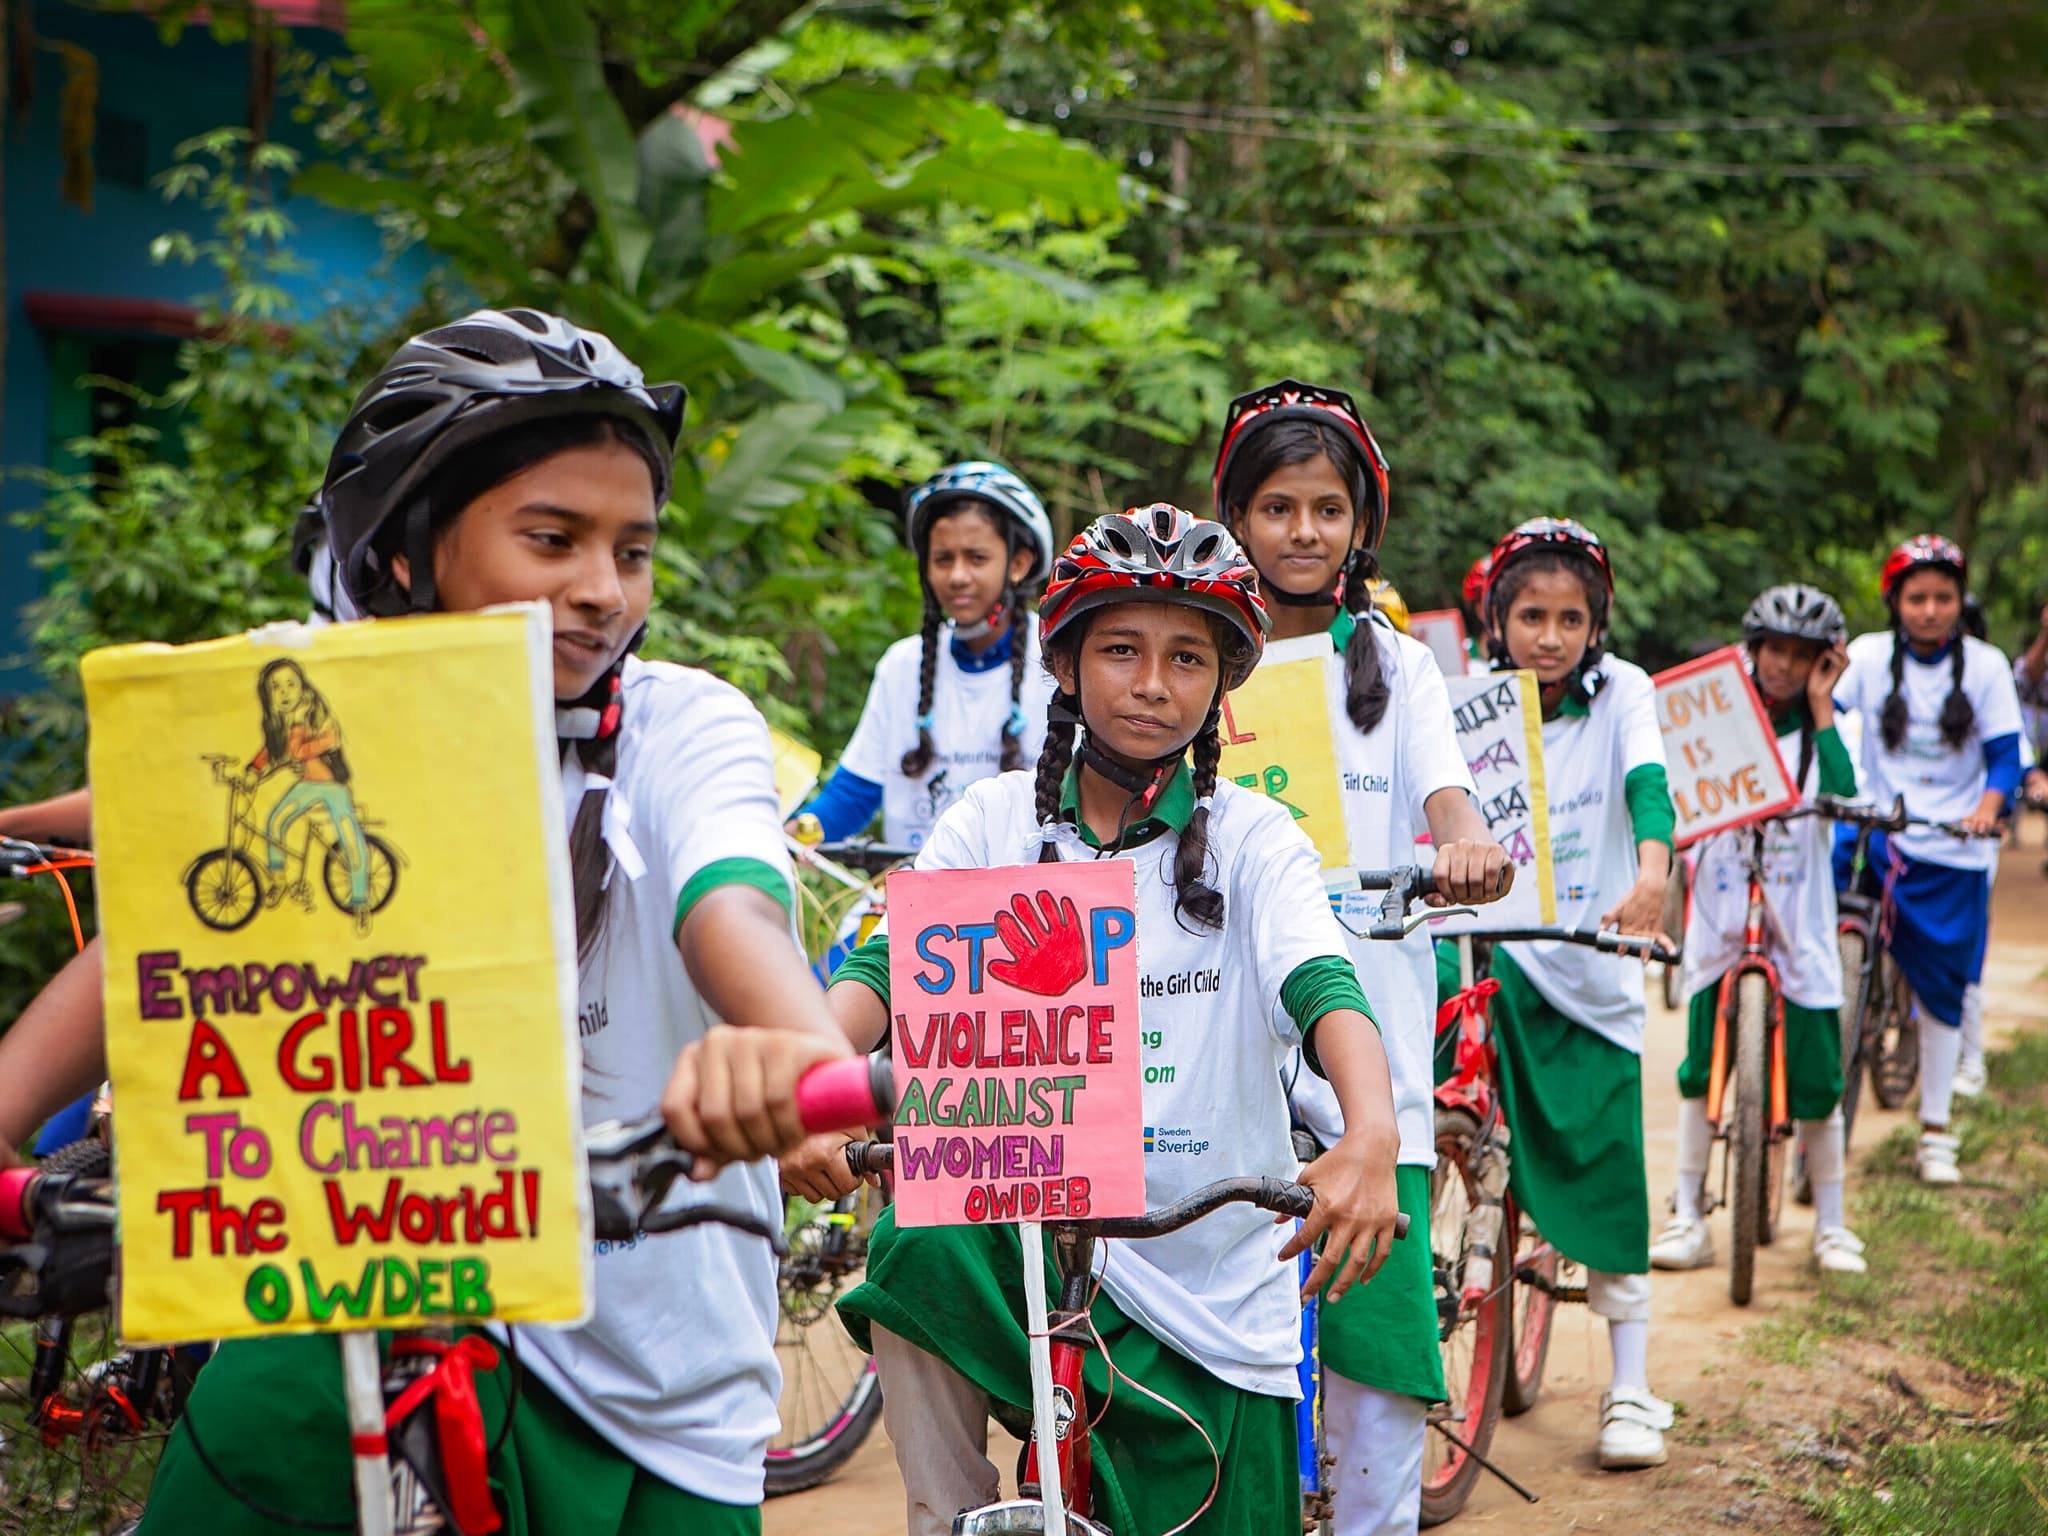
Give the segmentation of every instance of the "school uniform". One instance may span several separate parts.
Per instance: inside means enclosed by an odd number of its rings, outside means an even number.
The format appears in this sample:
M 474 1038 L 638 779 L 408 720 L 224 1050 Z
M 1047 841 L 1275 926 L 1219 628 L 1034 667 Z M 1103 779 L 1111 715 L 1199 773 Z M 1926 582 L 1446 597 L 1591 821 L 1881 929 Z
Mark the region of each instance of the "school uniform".
M 1209 881 L 1226 899 L 1222 931 L 1191 927 L 1174 910 L 1173 858 L 1195 803 L 1184 766 L 1116 856 L 1135 863 L 1142 1002 L 1143 1050 L 1146 1204 L 1157 1209 L 1222 1176 L 1295 1174 L 1281 1070 L 1305 1031 L 1333 1009 L 1366 1007 L 1308 841 L 1277 802 L 1227 782 L 1218 785 L 1209 821 Z M 1231 1205 L 1171 1236 L 1101 1246 L 1102 1289 L 1091 1314 L 1118 1368 L 1195 1416 L 1220 1456 L 1222 1488 L 1191 1532 L 1275 1531 L 1299 1519 L 1294 1412 L 1300 1344 L 1296 1269 L 1277 1258 L 1289 1229 L 1251 1206 Z M 899 1229 L 885 1212 L 871 1240 L 866 1281 L 840 1302 L 840 1315 L 863 1348 L 882 1330 L 957 1372 L 1002 1415 L 1018 1418 L 1030 1403 L 1019 1242 L 1014 1226 Z M 1088 1360 L 1088 1384 L 1099 1412 L 1095 1463 L 1097 1516 L 1119 1531 L 1161 1531 L 1190 1518 L 1208 1495 L 1217 1468 L 1204 1441 L 1172 1411 L 1123 1385 L 1111 1391 L 1100 1355 Z M 976 783 L 933 831 L 916 861 L 921 870 L 1037 864 L 1042 846 L 1031 773 L 1013 772 Z M 858 981 L 888 1001 L 887 932 L 880 932 L 842 967 L 834 982 Z M 1062 824 L 1052 845 L 1061 861 L 1098 856 L 1090 834 Z M 1077 771 L 1069 771 L 1064 804 L 1078 804 Z M 943 1531 L 953 1511 L 931 1510 L 926 1524 Z M 907 1486 L 920 1464 L 906 1461 Z
M 522 1379 L 511 1430 L 490 1471 L 514 1536 L 530 1531 L 759 1533 L 765 1449 L 778 1424 L 777 1258 L 760 1238 L 709 1225 L 596 1248 L 592 1318 L 580 1327 L 521 1326 L 514 1330 Z M 740 692 L 702 671 L 630 658 L 623 667 L 621 733 L 603 827 L 614 860 L 606 925 L 579 978 L 585 1122 L 652 1113 L 680 1050 L 717 1021 L 686 971 L 673 936 L 699 900 L 728 885 L 755 886 L 789 907 L 794 879 L 783 845 L 766 722 Z M 247 1536 L 281 1530 L 216 1481 L 189 1444 L 193 1428 L 235 1487 L 302 1519 L 353 1520 L 352 1466 L 335 1341 L 321 1336 L 227 1343 L 205 1369 L 160 1465 L 142 1531 Z M 727 1167 L 710 1183 L 678 1186 L 673 1199 L 724 1204 L 779 1223 L 782 1199 L 772 1161 Z M 509 1367 L 478 1383 L 489 1437 L 504 1423 Z M 572 749 L 563 766 L 564 803 L 573 808 L 593 781 Z

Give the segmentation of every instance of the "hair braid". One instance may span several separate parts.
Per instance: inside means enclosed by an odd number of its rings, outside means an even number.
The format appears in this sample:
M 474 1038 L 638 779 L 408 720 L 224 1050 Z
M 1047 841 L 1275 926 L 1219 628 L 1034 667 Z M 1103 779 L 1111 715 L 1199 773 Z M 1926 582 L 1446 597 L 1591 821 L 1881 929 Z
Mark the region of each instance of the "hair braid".
M 1344 608 L 1356 620 L 1345 650 L 1346 714 L 1360 733 L 1371 733 L 1384 717 L 1390 702 L 1390 688 L 1384 673 L 1380 651 L 1371 620 L 1373 598 L 1368 584 L 1378 568 L 1374 553 L 1360 547 L 1346 561 Z
M 1902 621 L 1894 608 L 1891 625 L 1893 648 L 1890 666 L 1891 690 L 1881 707 L 1880 722 L 1882 741 L 1887 750 L 1896 753 L 1903 747 L 1909 719 L 1909 710 L 1903 691 L 1903 683 L 1907 644 Z
M 1193 788 L 1197 804 L 1178 843 L 1174 864 L 1177 917 L 1183 927 L 1221 930 L 1225 915 L 1224 895 L 1205 882 L 1211 809 L 1208 803 L 1215 792 L 1222 748 L 1218 711 L 1214 710 L 1192 744 Z
M 1010 593 L 1009 617 L 1010 659 L 1010 714 L 1002 729 L 1000 767 L 1005 772 L 1020 769 L 1025 766 L 1022 739 L 1025 722 L 1020 708 L 1027 658 L 1030 608 L 1022 587 L 1013 586 Z
M 942 613 L 936 596 L 927 583 L 924 594 L 924 608 L 921 636 L 922 645 L 917 713 L 918 744 L 902 756 L 900 767 L 906 777 L 920 778 L 931 765 L 936 749 L 929 721 L 932 713 Z
M 1959 749 L 1969 737 L 1976 725 L 1976 716 L 1973 704 L 1964 688 L 1968 638 L 1960 631 L 1952 637 L 1951 688 L 1943 706 L 1939 721 L 1943 741 L 1952 750 Z
M 586 788 L 578 804 L 568 837 L 579 964 L 588 960 L 604 930 L 609 908 L 609 874 L 612 857 L 604 837 L 604 812 L 612 780 L 616 777 L 618 744 L 621 738 L 623 690 L 619 689 L 609 697 L 621 710 L 611 729 L 601 736 L 574 741 L 586 777 L 603 777 L 605 786 Z M 614 668 L 599 687 L 617 689 L 623 662 Z
M 1062 791 L 1072 760 L 1077 730 L 1074 719 L 1079 713 L 1078 697 L 1061 693 L 1056 695 L 1049 710 L 1046 734 L 1036 767 L 1033 807 L 1040 827 L 1051 827 L 1059 822 Z M 1051 852 L 1051 844 L 1046 843 L 1046 853 Z

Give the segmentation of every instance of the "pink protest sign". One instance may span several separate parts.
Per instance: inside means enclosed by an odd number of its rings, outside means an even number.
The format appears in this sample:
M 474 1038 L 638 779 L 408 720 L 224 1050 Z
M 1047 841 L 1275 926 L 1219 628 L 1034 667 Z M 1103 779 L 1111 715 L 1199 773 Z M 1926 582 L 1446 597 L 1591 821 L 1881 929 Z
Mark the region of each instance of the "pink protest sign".
M 1134 865 L 1117 860 L 942 871 L 898 871 L 888 881 L 893 1052 L 900 1098 L 895 1124 L 896 1218 L 903 1227 L 1136 1215 L 1145 1210 Z

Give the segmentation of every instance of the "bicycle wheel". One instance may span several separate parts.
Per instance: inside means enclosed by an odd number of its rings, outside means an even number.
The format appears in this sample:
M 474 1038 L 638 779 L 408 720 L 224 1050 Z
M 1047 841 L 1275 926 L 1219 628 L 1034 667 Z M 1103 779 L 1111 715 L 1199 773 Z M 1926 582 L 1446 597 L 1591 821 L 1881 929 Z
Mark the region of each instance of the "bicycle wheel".
M 869 1232 L 887 1197 L 866 1185 L 830 1207 L 787 1196 L 784 1217 L 791 1254 L 781 1262 L 778 1285 L 780 1306 L 776 1351 L 783 1373 L 779 1431 L 767 1450 L 766 1491 L 770 1497 L 809 1488 L 825 1481 L 854 1455 L 880 1419 L 881 1397 L 874 1361 L 859 1351 L 835 1317 L 834 1302 L 864 1275 Z
M 255 861 L 240 850 L 223 848 L 208 852 L 193 864 L 184 883 L 190 907 L 204 925 L 222 932 L 238 931 L 252 919 L 261 905 L 262 881 Z
M 1506 1208 L 1506 1219 L 1515 1233 L 1514 1283 L 1509 1294 L 1510 1362 L 1503 1394 L 1504 1412 L 1516 1417 L 1534 1408 L 1540 1396 L 1561 1270 L 1560 1255 L 1548 1245 L 1531 1220 L 1510 1200 Z
M 1464 1110 L 1439 1110 L 1436 1119 L 1438 1164 L 1431 1176 L 1431 1241 L 1448 1403 L 1432 1413 L 1432 1424 L 1447 1432 L 1426 1436 L 1420 1523 L 1427 1528 L 1451 1519 L 1463 1508 L 1483 1467 L 1472 1453 L 1485 1456 L 1500 1415 L 1508 1363 L 1507 1303 L 1512 1288 L 1496 1254 L 1489 1262 L 1479 1248 L 1490 1240 L 1499 1249 L 1498 1233 L 1487 1233 L 1481 1220 L 1487 1205 L 1485 1160 L 1499 1155 L 1497 1147 L 1481 1140 L 1477 1120 Z M 1484 1287 L 1474 1304 L 1464 1298 L 1469 1278 Z M 1491 1263 L 1490 1278 L 1470 1273 L 1474 1261 Z
M 1753 972 L 1737 977 L 1733 1093 L 1722 1102 L 1722 1124 L 1728 1128 L 1729 1157 L 1734 1161 L 1731 1219 L 1730 1295 L 1737 1305 L 1748 1305 L 1752 1294 L 1756 1248 L 1764 1230 L 1767 1196 L 1764 1188 L 1769 1137 L 1766 1058 L 1771 996 L 1766 976 Z
M 1874 1028 L 1870 1057 L 1871 1090 L 1882 1108 L 1899 1109 L 1916 1085 L 1919 1071 L 1918 1027 L 1909 986 L 1896 964 L 1887 953 L 1881 954 L 1876 996 L 1883 1011 Z
M 391 901 L 398 879 L 398 862 L 392 848 L 380 836 L 365 833 L 364 837 L 368 853 L 367 901 L 359 912 L 369 914 L 380 912 Z M 323 884 L 331 903 L 342 912 L 354 912 L 358 910 L 350 905 L 349 860 L 338 843 L 327 848 L 323 862 Z

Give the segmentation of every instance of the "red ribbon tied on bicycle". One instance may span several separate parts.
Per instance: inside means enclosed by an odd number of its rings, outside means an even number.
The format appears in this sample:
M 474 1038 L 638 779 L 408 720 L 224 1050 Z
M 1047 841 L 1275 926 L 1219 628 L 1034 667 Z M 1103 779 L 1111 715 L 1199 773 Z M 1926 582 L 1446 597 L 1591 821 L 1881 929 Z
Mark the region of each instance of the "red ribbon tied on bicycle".
M 461 1536 L 484 1536 L 501 1528 L 502 1518 L 491 1495 L 488 1473 L 488 1445 L 475 1383 L 475 1370 L 494 1371 L 499 1363 L 499 1352 L 486 1338 L 471 1334 L 451 1343 L 433 1339 L 406 1339 L 395 1342 L 394 1348 L 440 1355 L 436 1367 L 407 1386 L 389 1405 L 386 1416 L 387 1431 L 396 1431 L 414 1411 L 432 1397 L 450 1517 Z
M 1479 1081 L 1484 1070 L 1489 999 L 1499 991 L 1499 981 L 1488 976 L 1455 993 L 1440 1006 L 1435 1024 L 1438 1036 L 1453 1028 L 1457 1030 L 1453 1076 L 1439 1089 L 1464 1090 Z

